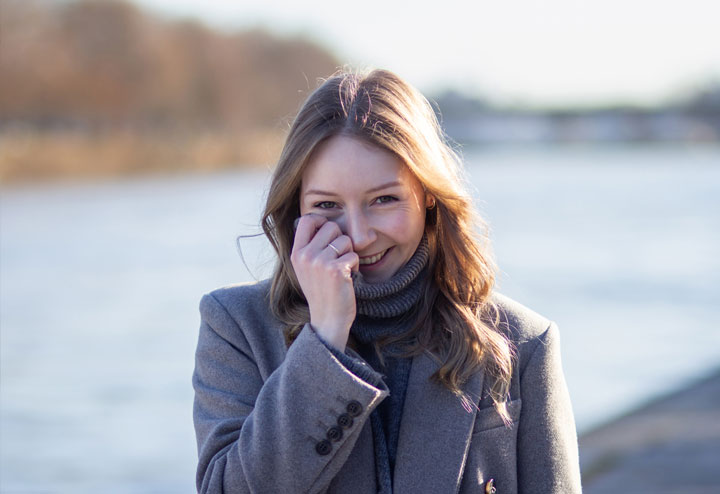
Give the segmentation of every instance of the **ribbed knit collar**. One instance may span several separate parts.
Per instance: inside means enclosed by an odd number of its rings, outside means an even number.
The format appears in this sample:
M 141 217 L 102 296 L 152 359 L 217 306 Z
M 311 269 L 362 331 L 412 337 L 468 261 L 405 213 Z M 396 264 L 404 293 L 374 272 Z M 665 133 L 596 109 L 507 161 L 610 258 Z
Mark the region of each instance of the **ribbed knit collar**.
M 407 329 L 407 324 L 402 324 L 403 317 L 419 301 L 422 294 L 422 289 L 427 276 L 425 268 L 428 262 L 429 252 L 427 239 L 424 234 L 416 251 L 404 266 L 387 281 L 376 283 L 368 283 L 363 281 L 361 276 L 354 276 L 354 284 L 357 306 L 357 317 L 351 329 L 354 336 L 360 341 L 366 343 Z M 392 321 L 380 321 L 383 319 L 392 319 Z

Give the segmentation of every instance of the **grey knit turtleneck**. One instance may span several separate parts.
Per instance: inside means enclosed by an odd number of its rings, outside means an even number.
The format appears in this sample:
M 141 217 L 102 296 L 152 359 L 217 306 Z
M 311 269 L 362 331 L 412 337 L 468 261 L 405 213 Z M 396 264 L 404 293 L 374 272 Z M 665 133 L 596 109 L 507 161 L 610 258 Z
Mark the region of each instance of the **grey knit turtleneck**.
M 359 277 L 354 279 L 357 308 L 357 316 L 351 328 L 351 333 L 359 344 L 358 352 L 376 370 L 384 374 L 384 379 L 390 391 L 390 396 L 370 415 L 375 447 L 376 466 L 378 494 L 392 494 L 392 473 L 394 469 L 402 410 L 410 371 L 411 359 L 393 356 L 391 348 L 384 349 L 382 358 L 377 354 L 375 342 L 385 337 L 399 335 L 409 330 L 412 322 L 412 308 L 419 302 L 427 275 L 425 268 L 428 262 L 429 252 L 427 239 L 424 235 L 418 247 L 409 261 L 387 281 L 379 283 L 369 284 L 362 281 Z
M 425 276 L 418 276 L 428 262 L 429 252 L 427 237 L 424 235 L 411 259 L 387 281 L 376 283 L 366 283 L 360 274 L 354 275 L 354 285 L 358 315 L 376 319 L 387 319 L 405 315 L 419 301 Z M 356 338 L 362 342 L 368 342 L 376 340 L 379 336 L 376 331 L 385 332 L 379 328 L 369 333 L 362 327 L 355 325 L 351 330 Z

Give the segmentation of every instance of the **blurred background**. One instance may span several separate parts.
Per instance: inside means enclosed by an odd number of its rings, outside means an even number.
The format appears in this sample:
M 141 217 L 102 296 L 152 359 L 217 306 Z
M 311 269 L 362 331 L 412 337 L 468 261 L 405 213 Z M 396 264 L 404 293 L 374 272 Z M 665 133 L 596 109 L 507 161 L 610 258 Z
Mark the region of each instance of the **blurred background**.
M 193 492 L 196 451 L 192 421 L 192 375 L 200 295 L 218 286 L 266 277 L 274 262 L 264 240 L 256 234 L 269 175 L 293 115 L 318 82 L 342 66 L 387 68 L 407 79 L 429 98 L 464 159 L 477 204 L 488 221 L 499 267 L 499 290 L 559 323 L 563 340 L 563 362 L 581 437 L 661 396 L 714 372 L 720 364 L 720 119 L 720 5 L 712 0 L 577 1 L 573 0 L 420 3 L 367 1 L 347 7 L 328 0 L 245 2 L 174 0 L 0 0 L 0 492 Z

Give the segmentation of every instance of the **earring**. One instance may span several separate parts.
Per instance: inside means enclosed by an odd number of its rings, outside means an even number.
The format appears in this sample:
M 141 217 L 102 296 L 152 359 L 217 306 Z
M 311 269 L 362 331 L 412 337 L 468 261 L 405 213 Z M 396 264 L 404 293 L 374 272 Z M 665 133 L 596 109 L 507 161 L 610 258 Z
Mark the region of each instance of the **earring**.
M 430 200 L 430 204 L 425 208 L 429 210 L 430 210 L 434 209 L 436 205 L 436 201 L 434 197 L 431 197 Z

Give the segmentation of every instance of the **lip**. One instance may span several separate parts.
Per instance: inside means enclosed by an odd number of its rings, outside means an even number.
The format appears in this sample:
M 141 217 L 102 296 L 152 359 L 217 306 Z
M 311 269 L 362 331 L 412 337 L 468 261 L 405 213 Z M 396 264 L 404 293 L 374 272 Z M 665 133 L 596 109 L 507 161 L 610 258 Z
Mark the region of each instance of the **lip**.
M 360 264 L 359 267 L 361 270 L 370 269 L 375 267 L 383 263 L 383 261 L 387 258 L 387 254 L 394 248 L 390 247 L 373 255 L 361 257 L 361 259 L 370 259 L 379 255 L 382 254 L 382 257 L 376 261 L 370 264 Z

